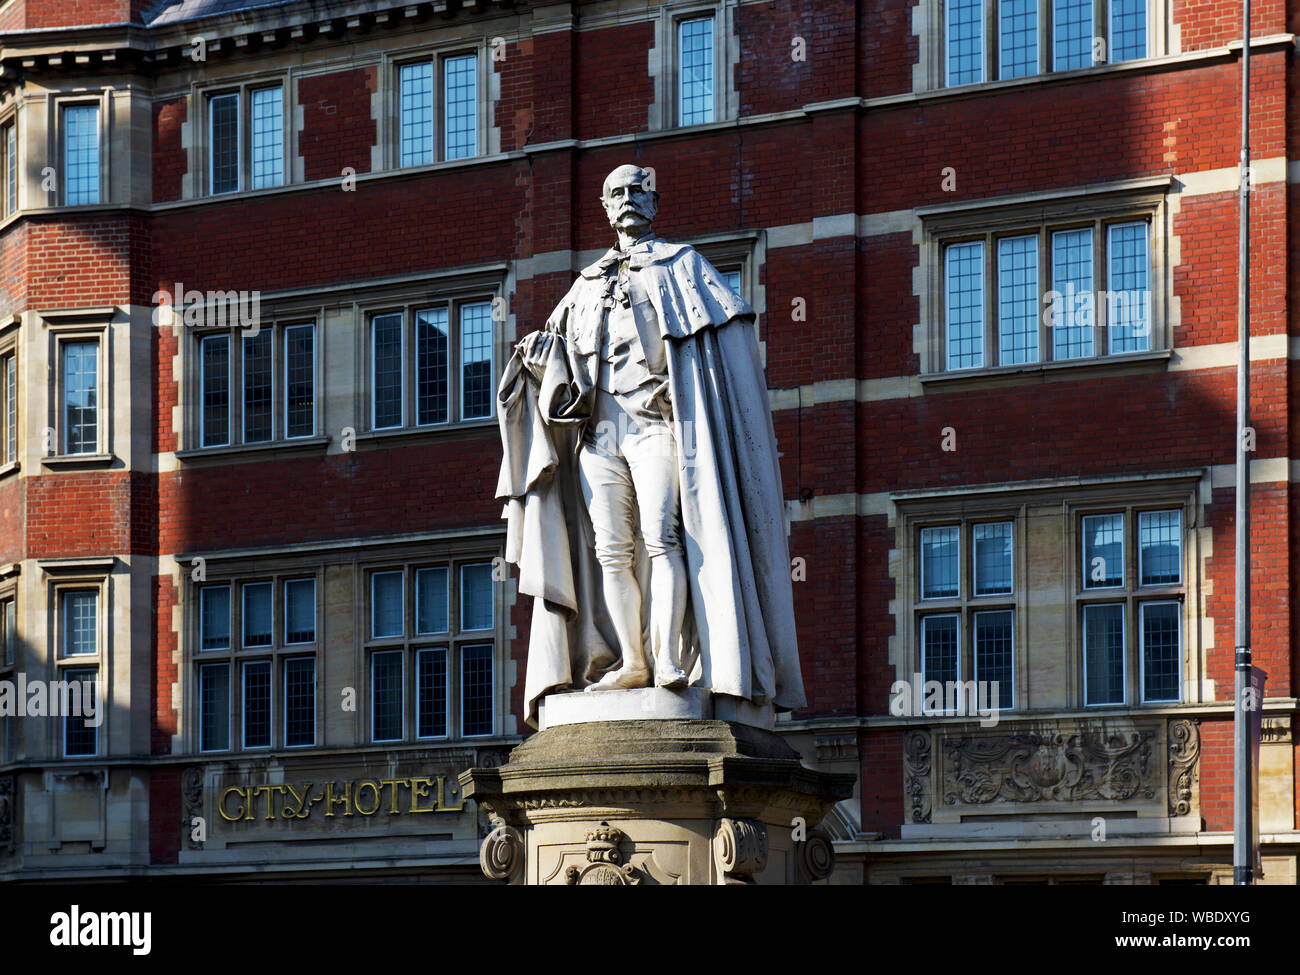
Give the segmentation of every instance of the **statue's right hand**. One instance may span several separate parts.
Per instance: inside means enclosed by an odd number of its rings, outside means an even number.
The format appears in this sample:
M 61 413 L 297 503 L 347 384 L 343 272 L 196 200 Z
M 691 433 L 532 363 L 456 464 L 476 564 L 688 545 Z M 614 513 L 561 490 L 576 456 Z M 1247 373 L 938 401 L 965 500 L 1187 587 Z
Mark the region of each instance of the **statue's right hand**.
M 555 338 L 554 334 L 543 331 L 536 331 L 525 336 L 517 347 L 526 365 L 538 369 L 543 368 L 550 350 L 551 344 Z

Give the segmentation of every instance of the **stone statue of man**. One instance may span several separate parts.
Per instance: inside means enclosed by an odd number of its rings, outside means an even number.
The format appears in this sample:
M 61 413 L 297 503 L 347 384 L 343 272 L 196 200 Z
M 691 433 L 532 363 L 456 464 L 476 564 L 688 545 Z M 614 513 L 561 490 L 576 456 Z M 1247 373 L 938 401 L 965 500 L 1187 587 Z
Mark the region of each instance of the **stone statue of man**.
M 755 314 L 707 261 L 688 245 L 666 243 L 652 232 L 659 197 L 649 171 L 630 165 L 617 168 L 605 179 L 601 200 L 618 242 L 602 259 L 585 269 L 540 331 L 526 336 L 507 365 L 498 394 L 504 457 L 497 492 L 509 521 L 506 558 L 520 566 L 520 593 L 535 596 L 525 693 L 531 723 L 544 695 L 563 690 L 694 686 L 762 708 L 792 709 L 804 705 L 796 642 L 782 491 L 774 435 L 754 328 Z

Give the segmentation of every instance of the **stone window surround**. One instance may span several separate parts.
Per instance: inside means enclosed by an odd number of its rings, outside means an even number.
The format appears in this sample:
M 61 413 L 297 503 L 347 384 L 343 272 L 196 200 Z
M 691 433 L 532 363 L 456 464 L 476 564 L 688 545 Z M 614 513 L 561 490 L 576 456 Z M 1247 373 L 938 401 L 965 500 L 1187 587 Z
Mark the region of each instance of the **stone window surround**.
M 324 573 L 319 559 L 306 558 L 290 561 L 264 562 L 261 566 L 243 565 L 197 582 L 188 576 L 184 591 L 187 652 L 185 656 L 193 664 L 192 702 L 185 710 L 189 717 L 185 731 L 190 736 L 188 751 L 197 754 L 263 754 L 269 752 L 295 752 L 320 747 L 323 716 L 322 679 L 322 646 L 324 635 Z M 315 662 L 314 713 L 314 737 L 311 745 L 284 745 L 284 661 L 309 657 Z M 228 674 L 230 709 L 229 748 L 201 750 L 200 672 L 204 664 L 226 663 L 231 666 Z M 271 722 L 272 745 L 244 748 L 242 729 L 243 663 L 268 661 L 272 664 Z M 242 584 L 272 581 L 272 645 L 242 648 Z M 284 582 L 309 578 L 314 581 L 315 639 L 312 643 L 284 643 Z M 226 649 L 201 650 L 200 589 L 228 585 L 230 593 L 230 641 Z
M 268 71 L 245 72 L 238 75 L 200 79 L 191 83 L 191 114 L 199 123 L 188 128 L 191 134 L 190 159 L 186 179 L 191 181 L 195 173 L 199 174 L 200 186 L 195 188 L 195 195 L 201 197 L 237 197 L 252 190 L 251 181 L 251 91 L 279 85 L 282 99 L 282 146 L 283 168 L 281 185 L 258 188 L 270 190 L 289 184 L 293 180 L 292 163 L 293 114 L 289 96 L 291 90 L 289 69 Z M 214 96 L 239 93 L 238 147 L 239 151 L 239 189 L 214 195 L 211 188 L 210 101 Z
M 1215 700 L 1212 686 L 1207 679 L 1207 659 L 1212 646 L 1212 621 L 1203 617 L 1201 595 L 1207 583 L 1205 563 L 1211 554 L 1202 537 L 1201 496 L 1208 482 L 1208 473 L 1191 471 L 1141 478 L 1097 478 L 1001 485 L 952 493 L 926 490 L 902 492 L 893 495 L 895 544 L 890 561 L 896 596 L 890 603 L 895 619 L 895 635 L 889 642 L 896 681 L 911 682 L 911 674 L 920 672 L 919 620 L 922 615 L 942 611 L 957 601 L 919 599 L 919 527 L 930 525 L 1013 520 L 1013 597 L 979 597 L 961 600 L 964 630 L 969 630 L 965 602 L 1001 607 L 1009 600 L 1015 602 L 1014 640 L 1015 712 L 1037 711 L 1028 678 L 1036 663 L 1041 666 L 1044 652 L 1065 655 L 1052 661 L 1066 677 L 1066 710 L 1093 713 L 1147 708 L 1159 709 Z M 1182 511 L 1182 584 L 1161 589 L 1151 597 L 1167 599 L 1174 588 L 1181 603 L 1182 691 L 1179 702 L 1141 703 L 1136 610 L 1126 610 L 1126 696 L 1123 704 L 1084 706 L 1081 604 L 1102 601 L 1109 590 L 1083 590 L 1081 575 L 1081 515 L 1130 508 L 1137 510 L 1178 509 Z M 1061 507 L 1066 585 L 1052 610 L 1061 609 L 1064 637 L 1061 645 L 1031 647 L 1024 610 L 1027 605 L 1038 615 L 1047 611 L 1040 598 L 1031 600 L 1029 566 L 1032 557 L 1044 558 L 1041 548 L 1030 548 L 1026 515 L 1030 503 L 1040 504 L 1045 497 Z M 1124 589 L 1124 597 L 1133 608 L 1143 596 L 1135 584 Z M 961 556 L 967 564 L 970 556 L 965 530 Z M 1136 552 L 1126 552 L 1126 559 L 1136 565 Z
M 714 118 L 711 124 L 736 119 L 739 113 L 739 93 L 735 87 L 734 74 L 740 55 L 740 45 L 735 33 L 735 9 L 740 0 L 712 0 L 708 3 L 696 0 L 664 4 L 654 21 L 654 38 L 649 53 L 649 71 L 654 83 L 654 100 L 649 107 L 648 128 L 652 131 L 679 128 L 678 105 L 680 54 L 678 50 L 678 23 L 683 20 L 712 15 L 714 19 Z
M 23 395 L 22 362 L 20 351 L 20 331 L 21 315 L 16 315 L 7 322 L 0 323 L 0 459 L 3 459 L 3 441 L 7 434 L 6 426 L 8 421 L 8 401 L 7 376 L 3 370 L 6 357 L 13 356 L 15 363 L 15 383 L 18 388 L 14 395 L 16 417 L 14 422 L 15 434 L 14 456 L 0 466 L 0 480 L 20 470 L 23 447 Z
M 503 633 L 501 623 L 506 610 L 497 581 L 493 581 L 493 628 L 489 630 L 466 630 L 460 627 L 461 568 L 466 565 L 492 563 L 496 572 L 498 551 L 480 547 L 464 542 L 435 556 L 386 558 L 382 556 L 358 561 L 356 567 L 360 596 L 358 601 L 361 656 L 358 711 L 364 713 L 362 743 L 395 745 L 470 741 L 501 734 L 502 719 Z M 488 735 L 463 735 L 463 693 L 460 649 L 465 646 L 490 642 L 493 646 L 493 731 Z M 375 740 L 373 733 L 373 654 L 393 650 L 402 651 L 403 702 L 402 706 L 403 734 L 400 739 Z M 418 736 L 416 665 L 418 652 L 428 649 L 446 650 L 446 733 L 439 736 Z M 415 601 L 416 569 L 448 567 L 448 628 L 445 633 L 415 634 Z M 403 635 L 394 637 L 375 637 L 372 632 L 373 578 L 376 573 L 403 570 Z
M 505 342 L 509 316 L 501 310 L 506 281 L 501 274 L 488 272 L 454 276 L 416 288 L 401 288 L 379 291 L 358 299 L 355 304 L 356 339 L 354 384 L 357 392 L 357 439 L 361 440 L 497 424 L 495 391 L 505 364 L 513 347 L 513 341 Z M 449 306 L 449 375 L 448 420 L 441 423 L 417 425 L 415 412 L 414 363 L 416 351 L 412 343 L 415 311 L 436 306 Z M 492 303 L 491 382 L 492 411 L 488 416 L 462 419 L 462 370 L 459 309 L 463 304 L 484 301 Z M 403 422 L 401 426 L 376 429 L 373 425 L 373 320 L 378 314 L 403 313 Z
M 1172 209 L 1168 197 L 1174 178 L 1162 176 L 1080 187 L 1071 191 L 1034 193 L 921 207 L 916 211 L 922 225 L 919 300 L 920 322 L 913 346 L 920 359 L 922 381 L 966 379 L 1048 369 L 1069 369 L 1167 358 L 1173 346 L 1174 309 L 1172 243 Z M 996 292 L 996 247 L 986 247 L 984 285 L 985 366 L 950 370 L 946 369 L 946 293 L 944 247 L 949 243 L 1035 231 L 1041 236 L 1060 225 L 1149 219 L 1150 350 L 1055 360 L 1046 357 L 1052 346 L 1044 340 L 1040 305 L 1039 360 L 1011 365 L 989 365 L 997 348 L 996 303 L 988 298 Z M 1039 266 L 1039 294 L 1049 289 L 1050 264 Z M 1094 292 L 1103 292 L 1107 267 L 1094 267 Z M 1094 241 L 1094 251 L 1105 243 Z
M 113 324 L 110 320 L 117 314 L 114 308 L 92 308 L 58 312 L 52 311 L 39 313 L 48 335 L 48 361 L 51 365 L 47 389 L 49 396 L 46 428 L 50 452 L 41 459 L 45 467 L 75 466 L 80 467 L 94 466 L 109 467 L 116 459 L 110 446 L 113 442 Z M 65 342 L 94 338 L 99 343 L 97 359 L 98 366 L 96 415 L 98 446 L 94 453 L 72 454 L 65 453 L 65 439 L 62 348 Z
M 280 448 L 317 448 L 327 441 L 320 433 L 323 364 L 322 315 L 320 307 L 282 307 L 262 313 L 259 332 L 272 330 L 272 409 L 273 437 L 267 441 L 243 443 L 243 337 L 246 330 L 240 326 L 193 329 L 176 326 L 183 352 L 184 387 L 195 392 L 181 401 L 187 417 L 181 433 L 182 448 L 176 452 L 179 458 L 187 460 L 242 451 L 256 451 Z M 284 336 L 286 328 L 306 324 L 313 325 L 313 350 L 315 421 L 312 436 L 287 438 L 284 414 L 285 374 Z M 229 443 L 204 447 L 201 434 L 202 392 L 202 339 L 218 335 L 231 336 L 228 360 L 230 378 Z
M 493 100 L 490 93 L 496 89 L 496 73 L 493 69 L 491 37 L 480 36 L 473 38 L 453 38 L 435 44 L 384 52 L 380 56 L 378 74 L 384 125 L 377 135 L 382 147 L 384 169 L 392 171 L 419 169 L 424 165 L 464 163 L 489 154 L 489 135 Z M 405 65 L 432 62 L 434 161 L 420 166 L 403 166 L 400 161 L 401 107 L 400 69 Z M 443 65 L 445 58 L 467 54 L 476 55 L 476 152 L 471 156 L 448 160 L 445 155 L 445 99 Z
M 0 222 L 6 221 L 21 211 L 23 202 L 21 189 L 22 177 L 22 133 L 20 127 L 18 108 L 18 99 L 14 98 L 0 110 Z M 14 193 L 17 205 L 11 210 L 8 205 L 9 189 L 9 164 L 7 140 L 7 131 L 10 126 L 14 128 L 16 165 Z
M 984 0 L 985 14 L 983 21 L 985 76 L 981 82 L 951 86 L 947 82 L 946 18 L 944 0 L 916 0 L 912 7 L 912 35 L 918 38 L 918 59 L 913 66 L 913 92 L 941 89 L 971 90 L 1009 80 L 996 78 L 997 48 L 989 39 L 997 37 L 1000 0 Z M 1058 70 L 1050 69 L 1052 53 L 1049 46 L 1053 9 L 1053 0 L 1038 0 L 1039 72 L 1013 80 L 1022 81 L 1043 80 L 1060 75 L 1104 71 L 1119 65 L 1129 66 L 1166 55 L 1180 53 L 1178 26 L 1168 27 L 1168 0 L 1147 0 L 1147 54 L 1145 58 L 1121 62 L 1106 61 L 1087 68 Z M 1109 53 L 1109 0 L 1094 0 L 1094 18 L 1101 27 Z
M 46 598 L 45 623 L 47 644 L 46 670 L 51 680 L 64 680 L 63 673 L 69 669 L 95 669 L 97 681 L 111 680 L 110 664 L 113 654 L 110 621 L 113 615 L 112 592 L 112 573 L 115 559 L 86 559 L 48 560 L 39 563 L 46 578 Z M 74 590 L 94 590 L 96 594 L 96 653 L 66 656 L 63 650 L 63 595 Z M 67 756 L 63 717 L 49 719 L 57 722 L 57 747 L 50 751 L 64 758 L 88 760 L 109 754 L 107 737 L 110 721 L 105 718 L 96 729 L 96 755 Z M 112 686 L 106 687 L 99 686 L 99 698 L 106 708 L 112 700 Z M 27 674 L 32 678 L 34 668 L 36 661 L 28 660 Z
M 54 198 L 57 206 L 71 206 L 65 202 L 65 176 L 63 152 L 63 111 L 66 107 L 94 104 L 99 108 L 98 142 L 99 198 L 95 203 L 77 204 L 78 207 L 94 207 L 111 203 L 110 194 L 111 181 L 110 177 L 111 154 L 108 150 L 112 143 L 113 87 L 101 87 L 52 92 L 46 100 L 48 137 L 45 158 L 50 161 L 56 175 Z M 39 179 L 34 185 L 40 186 Z

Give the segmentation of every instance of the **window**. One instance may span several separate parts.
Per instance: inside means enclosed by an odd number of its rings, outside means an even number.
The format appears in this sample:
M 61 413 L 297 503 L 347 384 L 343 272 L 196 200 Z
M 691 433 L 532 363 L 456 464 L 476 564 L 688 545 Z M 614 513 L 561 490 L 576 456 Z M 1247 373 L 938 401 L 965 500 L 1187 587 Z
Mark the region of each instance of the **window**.
M 198 742 L 200 751 L 248 750 L 274 747 L 302 747 L 314 745 L 316 716 L 315 657 L 318 630 L 317 578 L 287 573 L 270 578 L 215 582 L 196 587 L 196 660 L 198 683 Z
M 494 667 L 496 618 L 493 567 L 490 561 L 453 561 L 379 568 L 368 571 L 368 654 L 370 682 L 370 734 L 373 742 L 447 738 L 455 727 L 462 738 L 494 734 L 496 722 Z
M 371 426 L 374 431 L 445 424 L 456 418 L 461 421 L 490 418 L 495 411 L 494 356 L 495 333 L 491 300 L 457 300 L 373 314 L 370 319 L 369 354 Z
M 95 589 L 79 590 L 62 590 L 60 595 L 61 654 L 65 657 L 98 654 L 98 605 L 99 591 Z
M 1135 697 L 1142 703 L 1177 702 L 1182 698 L 1183 662 L 1182 510 L 1178 509 L 1125 510 L 1080 515 L 1079 598 L 1081 621 L 1084 703 L 1091 706 L 1124 704 Z
M 702 17 L 690 17 L 677 21 L 677 113 L 679 125 L 685 126 L 709 123 L 715 121 L 715 72 L 714 17 L 710 15 Z
M 200 447 L 250 445 L 314 437 L 317 430 L 316 391 L 317 360 L 314 322 L 308 322 L 262 325 L 253 335 L 251 328 L 198 336 L 198 390 L 197 423 Z
M 86 205 L 100 203 L 100 106 L 96 104 L 69 104 L 62 107 L 62 150 L 63 171 L 62 175 L 63 201 L 65 205 Z
M 14 682 L 13 670 L 17 656 L 16 603 L 13 585 L 9 584 L 8 595 L 0 597 L 0 680 Z M 0 723 L 0 764 L 14 761 L 15 729 L 15 715 L 10 713 L 2 716 Z
M 100 453 L 98 393 L 100 387 L 99 376 L 99 338 L 76 337 L 60 340 L 59 355 L 61 386 L 61 416 L 63 453 L 69 455 Z
M 19 165 L 16 122 L 11 118 L 8 122 L 0 126 L 0 200 L 0 204 L 3 208 L 2 215 L 6 217 L 18 211 L 18 183 Z
M 12 349 L 0 355 L 0 464 L 8 464 L 18 461 L 17 417 L 18 405 L 17 382 L 17 363 L 16 352 Z
M 91 721 L 98 721 L 99 715 L 92 719 L 84 714 L 70 712 L 88 710 L 84 704 L 79 708 L 71 708 L 64 714 L 63 723 L 64 755 L 68 757 L 93 757 L 98 753 L 97 728 Z M 88 694 L 97 700 L 96 708 L 103 706 L 98 694 L 98 669 L 91 667 L 62 668 L 59 673 L 59 680 L 64 681 L 70 686 L 75 682 L 81 686 L 78 690 L 68 692 L 71 698 L 75 693 L 83 702 Z
M 212 195 L 279 186 L 285 183 L 285 131 L 283 85 L 276 84 L 258 86 L 246 85 L 237 90 L 211 94 L 207 98 L 208 178 L 209 191 Z
M 1195 594 L 1207 576 L 1208 547 L 1193 544 L 1211 474 L 1201 470 L 1148 474 L 1138 479 L 1105 475 L 1078 478 L 1066 486 L 1054 478 L 964 490 L 936 488 L 893 493 L 898 559 L 891 562 L 897 644 L 895 679 L 908 685 L 975 681 L 978 689 L 997 682 L 1000 708 L 1025 712 L 1213 701 L 1216 693 L 1207 682 L 1213 633 L 1197 619 Z M 920 703 L 925 709 L 935 709 L 932 699 Z
M 1009 221 L 993 230 L 957 230 L 936 235 L 940 251 L 942 328 L 937 338 L 942 350 L 941 366 L 947 372 L 1100 358 L 1155 351 L 1164 343 L 1156 324 L 1157 303 L 1153 295 L 1153 214 L 1115 208 L 1090 219 L 1074 217 L 1025 227 Z
M 398 167 L 425 165 L 436 161 L 469 158 L 479 154 L 479 56 L 472 51 L 437 56 L 397 65 Z
M 1063 71 L 1150 57 L 1154 47 L 1147 0 L 951 0 L 942 6 L 943 56 L 945 84 L 952 86 L 1031 76 L 1047 71 Z
M 0 599 L 0 624 L 3 628 L 0 640 L 3 649 L 0 655 L 0 666 L 9 667 L 14 665 L 16 657 L 17 630 L 16 625 L 16 602 L 13 596 Z
M 1013 521 L 978 521 L 920 527 L 917 533 L 917 630 L 920 673 L 924 682 L 936 681 L 942 684 L 973 680 L 989 688 L 985 700 L 991 707 L 993 682 L 997 682 L 999 709 L 1015 707 L 1015 618 Z

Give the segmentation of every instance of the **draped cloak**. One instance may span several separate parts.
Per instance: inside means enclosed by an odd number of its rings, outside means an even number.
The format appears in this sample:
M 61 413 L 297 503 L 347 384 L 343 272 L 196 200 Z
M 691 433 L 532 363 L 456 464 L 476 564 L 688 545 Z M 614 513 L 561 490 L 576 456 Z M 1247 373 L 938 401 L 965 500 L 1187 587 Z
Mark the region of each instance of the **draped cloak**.
M 670 401 L 680 476 L 682 539 L 688 578 L 688 603 L 679 660 L 695 686 L 787 711 L 805 705 L 798 657 L 782 487 L 773 427 L 754 328 L 755 313 L 694 248 L 650 238 L 629 250 L 629 292 L 638 332 L 657 327 L 665 343 Z M 623 255 L 613 251 L 583 271 L 546 323 L 546 330 L 565 339 L 552 342 L 543 369 L 529 370 L 516 350 L 508 363 L 498 390 L 498 413 L 504 453 L 497 490 L 508 523 L 506 559 L 519 567 L 519 593 L 534 596 L 525 685 L 527 721 L 536 727 L 540 700 L 550 692 L 582 689 L 619 665 L 618 642 L 604 606 L 593 532 L 580 489 L 576 462 L 595 384 L 606 274 Z M 648 560 L 638 534 L 635 565 L 642 592 L 648 592 Z M 643 632 L 648 633 L 648 614 L 643 611 Z

